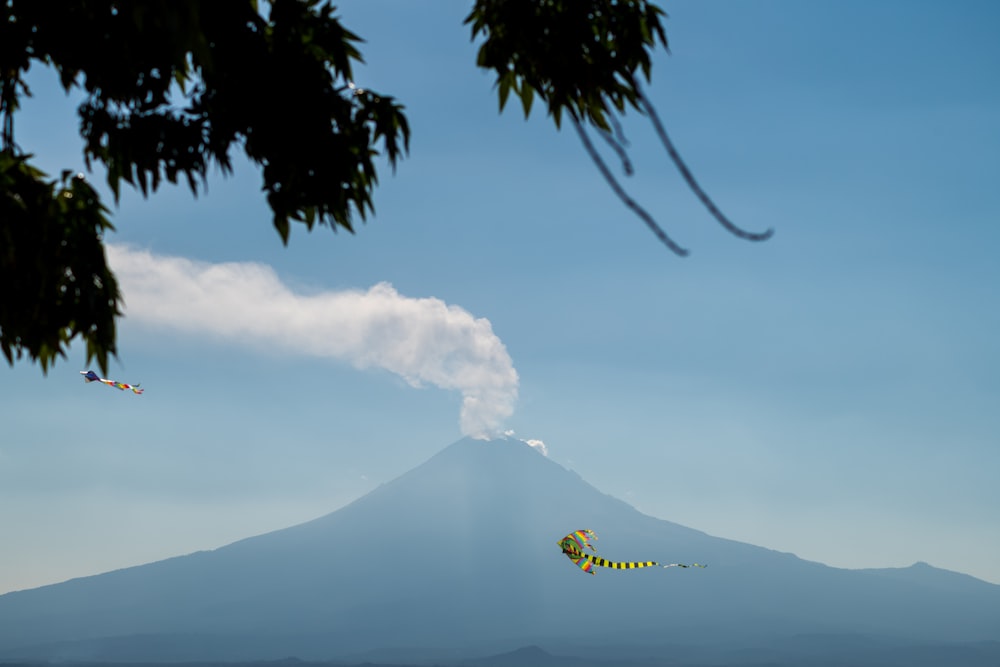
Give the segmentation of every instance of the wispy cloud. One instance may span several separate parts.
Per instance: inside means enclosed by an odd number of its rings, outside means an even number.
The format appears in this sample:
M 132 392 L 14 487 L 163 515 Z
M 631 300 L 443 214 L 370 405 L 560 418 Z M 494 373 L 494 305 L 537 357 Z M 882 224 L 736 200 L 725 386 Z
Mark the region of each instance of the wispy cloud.
M 486 318 L 476 318 L 464 309 L 435 298 L 403 297 L 389 283 L 379 283 L 368 289 L 301 294 L 293 292 L 269 266 L 256 263 L 202 263 L 179 257 L 162 256 L 120 245 L 107 246 L 109 261 L 119 280 L 126 304 L 126 318 L 198 334 L 210 334 L 239 342 L 281 346 L 294 353 L 345 361 L 360 369 L 381 368 L 398 375 L 414 387 L 429 385 L 460 392 L 463 399 L 459 425 L 463 434 L 481 438 L 497 432 L 503 421 L 514 412 L 519 379 L 507 350 Z

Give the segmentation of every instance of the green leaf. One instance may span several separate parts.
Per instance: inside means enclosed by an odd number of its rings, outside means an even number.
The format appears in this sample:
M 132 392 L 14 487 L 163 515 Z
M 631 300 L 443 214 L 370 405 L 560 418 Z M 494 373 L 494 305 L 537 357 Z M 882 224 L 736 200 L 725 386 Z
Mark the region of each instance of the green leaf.
M 529 117 L 530 112 L 534 95 L 534 90 L 530 85 L 525 85 L 521 87 L 520 96 L 524 112 L 525 118 Z
M 515 82 L 513 72 L 508 72 L 499 79 L 499 107 L 501 112 L 504 109 L 512 86 Z

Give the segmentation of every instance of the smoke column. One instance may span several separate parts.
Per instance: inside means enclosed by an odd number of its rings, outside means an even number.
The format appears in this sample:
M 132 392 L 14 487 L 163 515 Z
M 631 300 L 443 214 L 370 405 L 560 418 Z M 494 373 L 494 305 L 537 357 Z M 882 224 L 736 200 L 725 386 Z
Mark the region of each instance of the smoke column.
M 508 352 L 486 318 L 476 318 L 467 311 L 436 298 L 414 298 L 401 295 L 389 283 L 379 283 L 366 290 L 331 291 L 299 295 L 286 286 L 271 267 L 257 263 L 204 263 L 178 257 L 161 256 L 120 245 L 107 245 L 108 261 L 120 281 L 127 319 L 197 334 L 207 334 L 242 343 L 262 344 L 284 348 L 291 352 L 346 362 L 360 369 L 381 368 L 396 374 L 415 387 L 430 385 L 462 393 L 460 428 L 464 435 L 483 438 L 497 433 L 503 421 L 512 414 L 517 399 L 519 379 Z

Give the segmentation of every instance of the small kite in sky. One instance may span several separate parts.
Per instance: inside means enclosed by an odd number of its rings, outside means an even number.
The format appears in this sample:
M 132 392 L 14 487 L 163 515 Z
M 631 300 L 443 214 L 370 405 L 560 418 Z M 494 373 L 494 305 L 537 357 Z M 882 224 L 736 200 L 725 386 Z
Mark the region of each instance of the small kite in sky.
M 692 567 L 705 568 L 705 565 L 694 563 L 690 565 L 678 563 L 663 564 L 656 562 L 614 562 L 586 553 L 583 549 L 589 549 L 596 553 L 595 547 L 591 544 L 591 540 L 596 540 L 598 536 L 591 530 L 586 529 L 573 532 L 567 535 L 558 542 L 562 552 L 582 570 L 592 575 L 596 574 L 593 568 L 595 565 L 614 569 L 631 569 L 658 566 L 666 568 L 675 567 L 687 568 Z
M 86 383 L 94 382 L 96 381 L 121 390 L 130 390 L 137 395 L 142 394 L 144 390 L 140 388 L 139 384 L 132 385 L 107 379 L 101 378 L 91 370 L 86 371 L 80 371 L 80 374 L 83 375 Z

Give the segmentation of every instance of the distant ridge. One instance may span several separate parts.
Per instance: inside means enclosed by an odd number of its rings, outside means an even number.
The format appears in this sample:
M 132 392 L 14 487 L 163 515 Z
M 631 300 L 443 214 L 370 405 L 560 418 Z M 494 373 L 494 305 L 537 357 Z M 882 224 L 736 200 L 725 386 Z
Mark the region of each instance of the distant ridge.
M 860 569 L 855 571 L 907 582 L 926 587 L 957 592 L 967 592 L 974 593 L 982 588 L 983 584 L 994 585 L 967 574 L 936 568 L 924 562 L 917 562 L 907 567 L 899 568 L 878 568 Z
M 581 663 L 581 658 L 572 656 L 554 656 L 536 645 L 531 645 L 497 655 L 463 661 L 467 665 L 478 667 L 509 667 L 513 665 L 530 665 L 534 667 L 578 667 Z
M 585 483 L 580 477 L 514 438 L 486 441 L 462 439 L 419 466 L 335 512 L 306 523 L 248 539 L 214 550 L 0 596 L 0 657 L 82 661 L 266 660 L 292 656 L 312 660 L 384 655 L 485 656 L 535 645 L 535 661 L 581 655 L 580 646 L 640 648 L 658 646 L 773 645 L 790 637 L 881 637 L 906 646 L 918 642 L 986 642 L 1000 640 L 1000 586 L 920 564 L 896 570 L 841 570 L 759 547 L 720 538 L 647 515 Z M 709 562 L 709 570 L 602 571 L 591 578 L 562 557 L 555 542 L 569 531 L 586 527 L 597 530 L 603 555 L 610 558 Z

